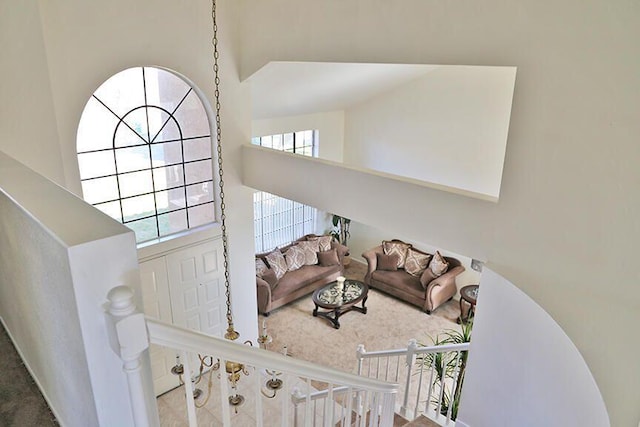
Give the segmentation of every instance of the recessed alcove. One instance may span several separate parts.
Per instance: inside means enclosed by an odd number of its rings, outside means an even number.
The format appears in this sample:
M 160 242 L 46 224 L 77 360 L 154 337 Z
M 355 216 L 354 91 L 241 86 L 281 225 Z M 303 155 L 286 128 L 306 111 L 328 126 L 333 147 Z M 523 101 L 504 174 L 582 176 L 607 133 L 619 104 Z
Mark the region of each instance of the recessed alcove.
M 499 196 L 515 80 L 516 68 L 507 66 L 472 66 L 448 65 L 292 62 L 270 62 L 250 77 L 254 136 L 273 132 L 290 131 L 313 124 L 321 131 L 319 157 L 358 167 L 386 173 L 470 194 L 476 193 L 481 199 L 498 201 Z

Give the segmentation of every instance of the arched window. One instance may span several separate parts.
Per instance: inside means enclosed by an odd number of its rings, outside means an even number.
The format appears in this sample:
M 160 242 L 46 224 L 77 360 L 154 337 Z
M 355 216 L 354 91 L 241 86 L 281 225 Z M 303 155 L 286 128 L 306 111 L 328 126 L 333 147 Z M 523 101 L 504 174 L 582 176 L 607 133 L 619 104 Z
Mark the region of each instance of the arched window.
M 111 77 L 97 89 L 86 105 L 80 121 L 77 138 L 77 154 L 84 199 L 96 207 L 135 231 L 137 241 L 142 242 L 188 229 L 214 221 L 214 197 L 211 128 L 203 102 L 192 87 L 180 77 L 168 71 L 150 67 L 137 67 L 125 70 Z

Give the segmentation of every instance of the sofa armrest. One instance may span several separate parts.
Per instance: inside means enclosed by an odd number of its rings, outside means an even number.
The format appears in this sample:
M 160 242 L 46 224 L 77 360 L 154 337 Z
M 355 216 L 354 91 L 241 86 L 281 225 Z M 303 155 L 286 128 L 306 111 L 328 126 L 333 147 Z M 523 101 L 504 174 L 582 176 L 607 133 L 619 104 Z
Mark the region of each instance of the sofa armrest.
M 257 294 L 257 303 L 259 312 L 264 314 L 268 314 L 271 309 L 271 288 L 268 283 L 264 280 L 256 276 Z
M 368 269 L 364 279 L 364 283 L 370 284 L 371 275 L 377 268 L 377 254 L 381 254 L 384 253 L 382 245 L 373 248 L 365 252 L 360 255 L 366 260 L 368 265 Z
M 331 249 L 336 249 L 339 260 L 342 265 L 343 258 L 347 255 L 349 255 L 349 249 L 347 246 L 343 245 L 338 242 L 334 240 L 331 243 Z
M 429 311 L 433 310 L 441 304 L 456 294 L 457 290 L 455 280 L 456 276 L 462 273 L 466 269 L 462 266 L 457 266 L 442 275 L 434 279 L 427 285 L 426 294 L 425 309 Z

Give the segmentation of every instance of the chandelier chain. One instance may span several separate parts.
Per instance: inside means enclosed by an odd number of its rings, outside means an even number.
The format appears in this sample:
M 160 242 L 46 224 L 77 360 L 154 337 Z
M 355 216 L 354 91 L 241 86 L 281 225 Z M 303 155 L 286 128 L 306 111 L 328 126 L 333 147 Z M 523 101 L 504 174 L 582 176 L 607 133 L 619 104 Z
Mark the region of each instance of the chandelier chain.
M 231 307 L 230 278 L 229 271 L 228 241 L 226 224 L 225 201 L 223 170 L 223 164 L 221 138 L 220 99 L 220 90 L 218 37 L 217 15 L 216 0 L 212 0 L 212 8 L 211 12 L 212 22 L 213 36 L 212 40 L 214 64 L 213 66 L 215 91 L 214 89 L 215 103 L 216 137 L 218 171 L 219 179 L 220 215 L 223 249 L 226 305 L 226 317 L 228 325 L 227 332 L 224 337 L 231 340 L 237 339 L 239 334 L 234 329 Z

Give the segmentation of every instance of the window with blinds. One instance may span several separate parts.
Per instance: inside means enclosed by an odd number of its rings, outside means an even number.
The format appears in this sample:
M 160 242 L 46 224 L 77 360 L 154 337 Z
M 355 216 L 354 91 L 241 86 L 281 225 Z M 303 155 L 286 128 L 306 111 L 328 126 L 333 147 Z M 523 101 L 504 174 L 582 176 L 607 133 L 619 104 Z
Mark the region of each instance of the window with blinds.
M 317 212 L 315 208 L 265 192 L 257 191 L 254 195 L 254 220 L 256 253 L 260 253 L 271 250 L 278 246 L 283 246 L 306 234 L 315 232 L 315 227 Z M 313 157 L 317 157 L 318 133 L 316 129 L 296 132 L 258 137 L 252 139 L 253 144 L 265 147 Z

